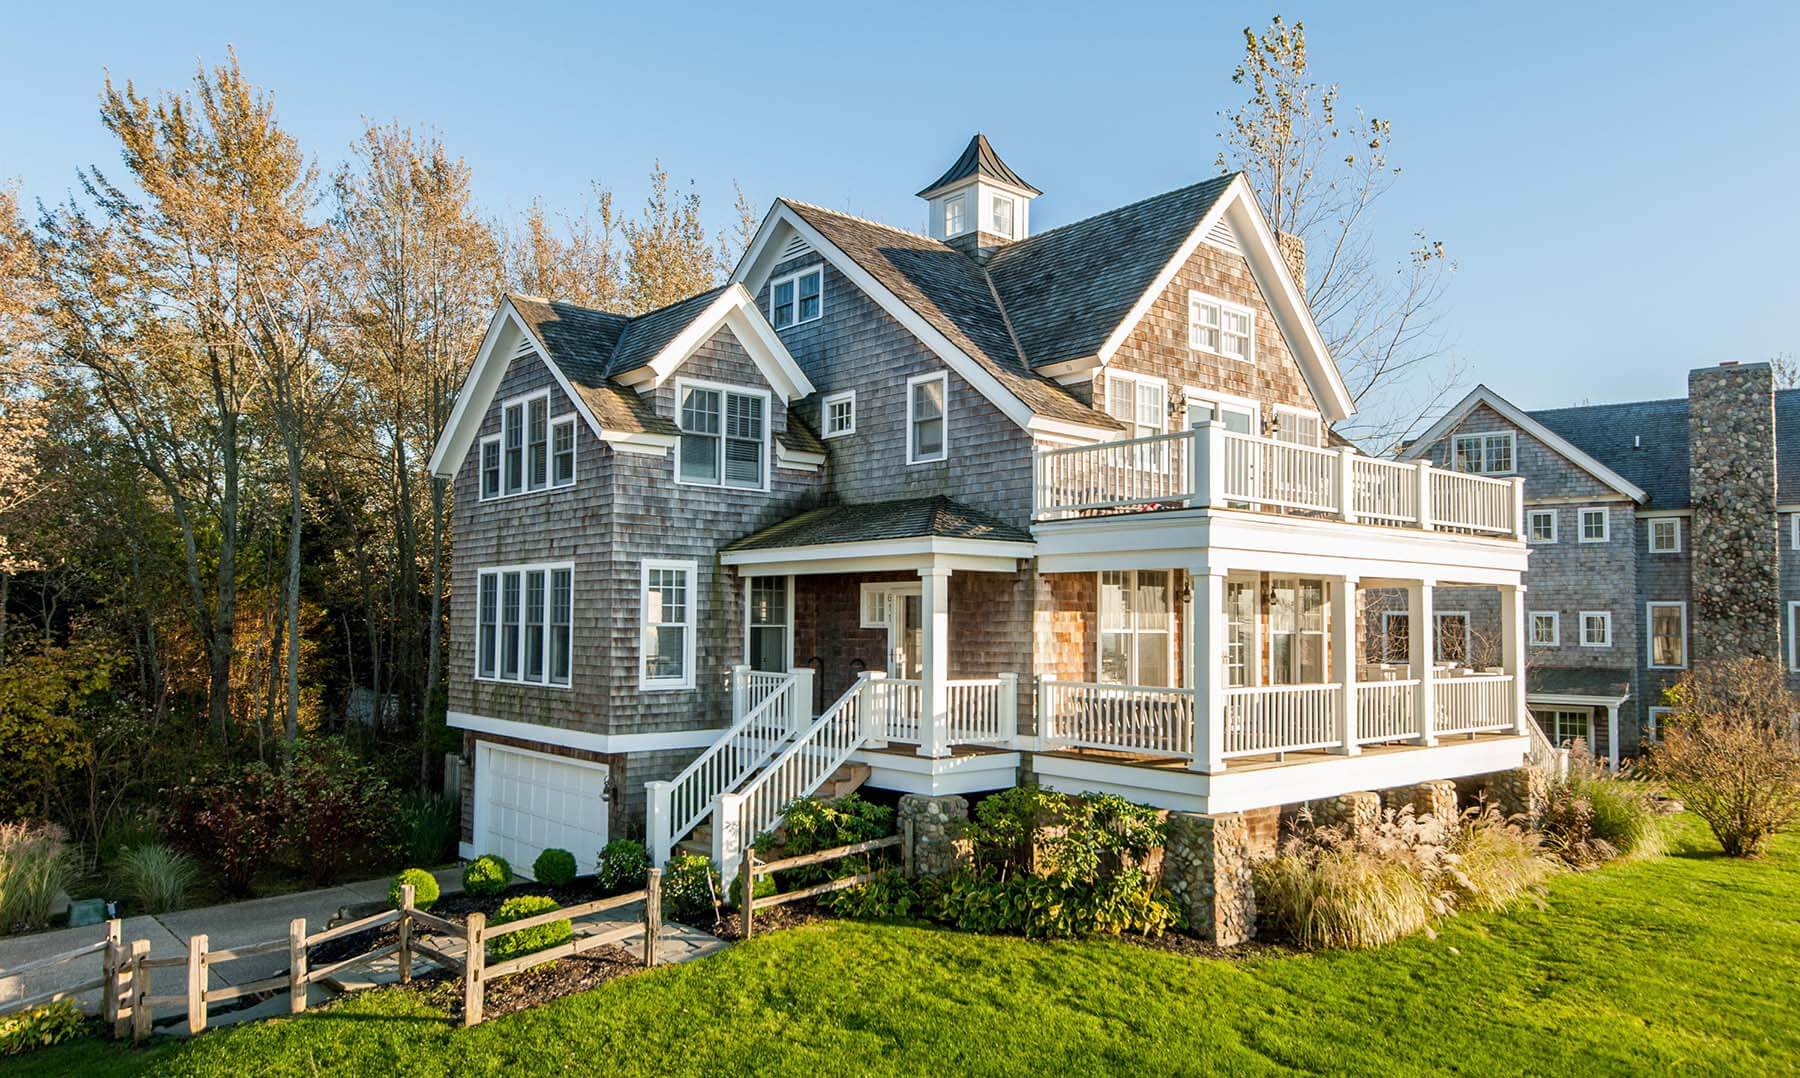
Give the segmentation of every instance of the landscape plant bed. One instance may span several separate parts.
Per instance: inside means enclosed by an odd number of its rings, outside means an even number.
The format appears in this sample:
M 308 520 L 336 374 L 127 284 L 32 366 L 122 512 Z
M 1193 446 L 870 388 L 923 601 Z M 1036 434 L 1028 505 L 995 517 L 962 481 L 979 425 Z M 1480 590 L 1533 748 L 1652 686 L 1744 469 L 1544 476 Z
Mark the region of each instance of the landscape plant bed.
M 606 898 L 595 890 L 590 878 L 581 878 L 564 887 L 552 887 L 529 882 L 515 883 L 499 894 L 479 897 L 460 892 L 442 896 L 427 912 L 459 925 L 465 925 L 470 912 L 483 912 L 491 920 L 503 901 L 521 895 L 545 895 L 565 908 Z M 314 965 L 323 965 L 364 952 L 386 943 L 398 942 L 398 925 L 390 924 L 329 941 L 312 948 L 308 956 Z M 350 910 L 353 915 L 361 916 L 388 908 L 386 902 L 374 902 Z M 619 918 L 617 911 L 609 916 Z

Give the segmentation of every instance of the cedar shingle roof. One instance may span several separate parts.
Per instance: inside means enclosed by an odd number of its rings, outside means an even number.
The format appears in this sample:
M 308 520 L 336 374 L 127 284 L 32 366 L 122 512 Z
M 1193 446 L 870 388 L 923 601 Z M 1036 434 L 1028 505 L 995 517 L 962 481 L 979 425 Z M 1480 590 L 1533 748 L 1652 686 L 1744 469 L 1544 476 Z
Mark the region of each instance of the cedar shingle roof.
M 624 335 L 612 355 L 607 371 L 609 377 L 616 377 L 647 364 L 678 335 L 724 291 L 723 285 L 632 319 Z
M 824 454 L 828 453 L 828 447 L 805 423 L 797 414 L 790 410 L 787 414 L 787 428 L 777 436 L 790 451 Z
M 1006 165 L 983 134 L 977 133 L 970 141 L 956 161 L 936 180 L 918 193 L 918 197 L 927 197 L 933 192 L 949 184 L 977 175 L 996 180 L 1038 195 L 1043 193 L 1025 181 Z
M 981 511 L 941 495 L 930 497 L 861 504 L 832 506 L 809 511 L 733 542 L 725 550 L 738 551 L 916 538 L 948 538 L 1016 542 L 1032 542 L 1030 533 Z

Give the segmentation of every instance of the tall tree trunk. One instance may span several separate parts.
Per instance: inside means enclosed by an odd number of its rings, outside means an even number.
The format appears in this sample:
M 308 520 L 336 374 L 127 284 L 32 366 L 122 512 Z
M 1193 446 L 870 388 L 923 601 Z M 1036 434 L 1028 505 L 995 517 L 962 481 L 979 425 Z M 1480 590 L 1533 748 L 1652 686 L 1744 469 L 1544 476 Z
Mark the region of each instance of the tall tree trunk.
M 286 620 L 287 624 L 285 741 L 291 747 L 298 737 L 300 631 L 299 612 L 301 573 L 302 489 L 301 468 L 301 450 L 298 430 L 289 430 L 286 436 L 290 503 L 290 523 L 288 539 L 286 585 Z

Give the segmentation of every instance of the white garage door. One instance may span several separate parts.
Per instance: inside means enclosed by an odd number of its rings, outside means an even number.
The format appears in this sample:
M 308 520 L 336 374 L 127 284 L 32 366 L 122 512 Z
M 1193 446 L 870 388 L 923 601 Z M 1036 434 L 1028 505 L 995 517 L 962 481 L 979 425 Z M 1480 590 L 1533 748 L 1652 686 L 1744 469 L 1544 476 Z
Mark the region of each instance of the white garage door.
M 529 876 L 535 859 L 546 848 L 561 848 L 574 854 L 580 873 L 593 873 L 599 849 L 607 842 L 606 765 L 483 743 L 479 744 L 475 774 L 475 813 L 474 828 L 476 853 L 495 853 L 507 859 L 516 874 Z

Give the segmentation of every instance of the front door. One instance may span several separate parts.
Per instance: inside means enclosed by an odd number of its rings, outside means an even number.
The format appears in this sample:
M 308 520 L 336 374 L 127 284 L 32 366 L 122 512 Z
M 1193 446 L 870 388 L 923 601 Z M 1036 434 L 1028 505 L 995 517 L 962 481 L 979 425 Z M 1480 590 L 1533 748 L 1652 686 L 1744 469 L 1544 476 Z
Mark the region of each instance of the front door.
M 888 647 L 888 673 L 890 677 L 906 680 L 922 679 L 922 591 L 915 589 L 896 592 L 890 605 L 887 629 Z

